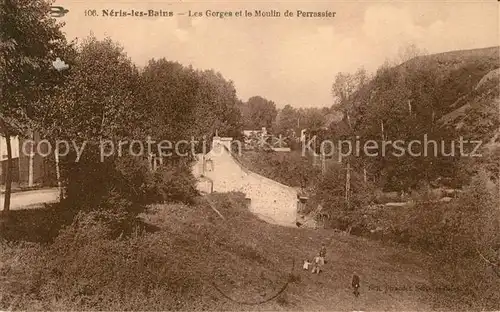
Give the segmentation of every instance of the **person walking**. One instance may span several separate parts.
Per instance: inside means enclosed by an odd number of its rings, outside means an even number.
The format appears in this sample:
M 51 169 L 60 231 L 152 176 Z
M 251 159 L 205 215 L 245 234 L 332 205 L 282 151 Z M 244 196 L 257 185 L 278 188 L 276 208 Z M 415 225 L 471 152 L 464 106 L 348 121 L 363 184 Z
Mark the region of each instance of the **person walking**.
M 306 258 L 306 260 L 304 260 L 303 265 L 303 269 L 305 270 L 309 270 L 309 266 L 313 263 L 309 262 Z
M 354 272 L 352 280 L 352 285 L 351 283 L 353 290 L 353 294 L 356 296 L 354 297 L 358 297 L 360 293 L 359 294 L 360 283 L 360 279 L 356 272 Z
M 320 273 L 322 264 L 321 257 L 319 255 L 314 258 L 313 265 L 312 274 L 314 274 L 316 272 L 318 274 Z
M 324 243 L 323 243 L 320 250 L 319 255 L 321 263 L 321 265 L 324 265 L 325 264 L 326 252 L 326 247 Z

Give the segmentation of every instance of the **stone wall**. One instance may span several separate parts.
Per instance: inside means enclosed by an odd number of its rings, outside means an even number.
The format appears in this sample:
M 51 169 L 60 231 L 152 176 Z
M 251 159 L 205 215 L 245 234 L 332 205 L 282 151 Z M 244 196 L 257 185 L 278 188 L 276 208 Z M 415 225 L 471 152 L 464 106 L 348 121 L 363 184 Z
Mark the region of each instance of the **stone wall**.
M 245 193 L 247 197 L 251 199 L 250 210 L 257 215 L 266 221 L 281 225 L 290 226 L 295 226 L 297 214 L 297 192 L 292 188 L 270 179 L 250 171 L 243 167 L 231 154 L 230 150 L 221 144 L 217 145 L 215 142 L 213 150 L 206 155 L 205 158 L 211 160 L 213 164 L 213 171 L 205 170 L 205 176 L 213 182 L 213 192 L 227 192 L 236 191 Z M 198 162 L 193 169 L 193 173 L 199 177 L 202 166 L 202 160 L 199 155 Z

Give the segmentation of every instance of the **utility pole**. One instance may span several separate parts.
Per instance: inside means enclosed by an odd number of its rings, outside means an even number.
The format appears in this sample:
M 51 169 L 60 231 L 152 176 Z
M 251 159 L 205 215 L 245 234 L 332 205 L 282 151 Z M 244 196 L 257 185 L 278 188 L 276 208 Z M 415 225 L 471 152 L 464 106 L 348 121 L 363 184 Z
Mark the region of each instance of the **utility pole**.
M 154 161 L 153 155 L 152 153 L 148 153 L 148 163 L 149 169 L 152 173 L 154 170 L 153 159 Z
M 347 205 L 348 210 L 350 210 L 350 171 L 351 169 L 349 161 L 347 164 L 346 171 L 346 177 L 345 194 L 345 198 Z
M 157 158 L 153 153 L 152 160 L 153 172 L 156 172 L 157 170 L 158 163 L 157 162 Z
M 321 152 L 321 160 L 322 174 L 325 175 L 326 173 L 326 161 L 325 152 L 323 149 Z
M 64 199 L 63 186 L 62 188 L 61 176 L 59 158 L 59 154 L 58 145 L 56 145 L 55 153 L 54 153 L 56 172 L 56 176 L 59 193 L 59 199 L 60 201 Z
M 364 183 L 367 183 L 368 179 L 367 178 L 367 173 L 366 164 L 363 164 L 363 169 Z
M 380 121 L 381 127 L 381 132 L 382 140 L 385 140 L 384 131 L 384 124 L 382 120 Z

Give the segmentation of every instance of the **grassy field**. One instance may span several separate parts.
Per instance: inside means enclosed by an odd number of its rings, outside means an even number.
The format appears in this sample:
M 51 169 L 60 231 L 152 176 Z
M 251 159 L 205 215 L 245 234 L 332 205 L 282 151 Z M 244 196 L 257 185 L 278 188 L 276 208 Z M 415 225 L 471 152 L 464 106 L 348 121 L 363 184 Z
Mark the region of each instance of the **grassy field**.
M 68 228 L 59 234 L 51 245 L 2 243 L 0 257 L 0 292 L 0 309 L 47 310 L 378 310 L 425 310 L 438 309 L 457 310 L 486 308 L 493 309 L 493 303 L 485 298 L 486 294 L 475 294 L 453 277 L 452 268 L 447 268 L 445 263 L 428 255 L 358 237 L 344 236 L 333 231 L 285 228 L 268 224 L 256 218 L 245 208 L 243 194 L 215 194 L 210 197 L 226 220 L 221 218 L 200 198 L 196 205 L 157 205 L 141 217 L 153 230 L 148 232 L 139 230 L 129 238 L 109 238 L 106 228 L 99 224 L 81 222 Z M 303 259 L 312 259 L 322 243 L 327 245 L 327 263 L 322 274 L 315 275 L 301 269 Z M 351 294 L 350 283 L 354 271 L 361 276 L 361 296 L 357 299 Z M 272 298 L 286 284 L 287 288 L 274 299 L 261 304 L 252 304 Z

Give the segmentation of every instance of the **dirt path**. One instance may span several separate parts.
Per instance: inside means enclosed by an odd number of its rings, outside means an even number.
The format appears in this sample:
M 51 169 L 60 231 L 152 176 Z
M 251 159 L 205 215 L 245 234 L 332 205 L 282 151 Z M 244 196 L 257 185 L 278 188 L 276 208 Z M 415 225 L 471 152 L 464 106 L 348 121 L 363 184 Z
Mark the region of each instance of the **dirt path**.
M 51 188 L 49 189 L 45 189 L 29 191 L 17 192 L 11 194 L 11 210 L 17 210 L 36 205 L 41 205 L 44 203 L 50 203 L 58 201 L 58 188 Z M 4 194 L 0 194 L 0 207 L 3 207 L 4 198 Z

